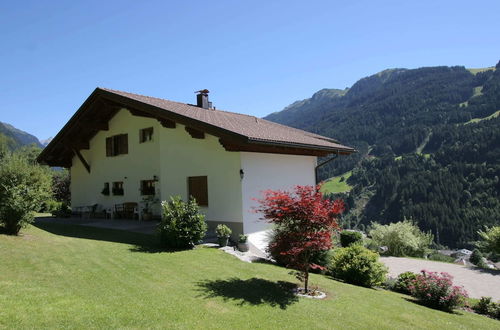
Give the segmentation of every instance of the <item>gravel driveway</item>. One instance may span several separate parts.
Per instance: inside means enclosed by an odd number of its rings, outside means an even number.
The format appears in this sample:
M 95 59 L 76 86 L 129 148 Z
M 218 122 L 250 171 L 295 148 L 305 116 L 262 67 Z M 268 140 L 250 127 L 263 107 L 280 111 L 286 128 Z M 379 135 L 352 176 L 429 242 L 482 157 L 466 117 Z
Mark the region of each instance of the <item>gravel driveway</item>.
M 406 271 L 410 271 L 418 273 L 423 269 L 438 272 L 446 272 L 452 275 L 454 284 L 463 286 L 467 291 L 470 297 L 475 298 L 479 298 L 482 296 L 488 296 L 493 298 L 493 300 L 500 301 L 500 271 L 486 270 L 482 270 L 449 263 L 445 263 L 418 259 L 390 257 L 381 257 L 380 259 L 389 269 L 389 275 L 394 278 L 399 274 Z

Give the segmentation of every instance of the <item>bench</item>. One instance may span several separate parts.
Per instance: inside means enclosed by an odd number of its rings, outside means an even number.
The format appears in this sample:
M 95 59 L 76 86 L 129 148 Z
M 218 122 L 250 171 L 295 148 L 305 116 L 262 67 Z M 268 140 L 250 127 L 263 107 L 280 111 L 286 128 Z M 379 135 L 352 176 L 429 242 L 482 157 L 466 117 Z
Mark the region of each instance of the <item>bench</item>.
M 120 204 L 115 204 L 114 207 L 114 217 L 116 218 L 133 219 L 138 219 L 138 204 L 134 202 L 128 202 Z

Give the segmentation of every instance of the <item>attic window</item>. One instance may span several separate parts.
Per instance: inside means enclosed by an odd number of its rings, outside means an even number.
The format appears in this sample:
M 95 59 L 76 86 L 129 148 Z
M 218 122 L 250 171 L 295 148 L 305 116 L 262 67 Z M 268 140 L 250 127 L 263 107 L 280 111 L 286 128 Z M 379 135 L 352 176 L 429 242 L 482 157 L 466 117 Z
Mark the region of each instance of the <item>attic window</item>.
M 140 138 L 140 143 L 149 142 L 147 141 L 152 141 L 153 133 L 153 127 L 148 127 L 150 128 L 145 128 L 140 130 L 139 132 Z
M 121 135 L 117 135 L 106 138 L 106 156 L 109 157 L 116 156 L 122 154 L 128 154 L 128 134 L 119 134 Z
M 194 197 L 196 201 L 199 206 L 208 206 L 208 193 L 207 176 L 196 176 L 192 177 L 188 177 L 188 194 L 190 197 Z

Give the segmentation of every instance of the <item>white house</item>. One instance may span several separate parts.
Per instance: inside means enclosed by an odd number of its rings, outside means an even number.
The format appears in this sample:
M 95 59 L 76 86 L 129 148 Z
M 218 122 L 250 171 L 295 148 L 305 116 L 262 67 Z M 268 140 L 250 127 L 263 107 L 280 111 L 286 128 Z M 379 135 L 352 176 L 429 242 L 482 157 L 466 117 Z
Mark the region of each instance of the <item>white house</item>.
M 232 228 L 234 236 L 240 233 L 252 234 L 262 231 L 267 226 L 252 209 L 264 189 L 288 189 L 296 185 L 314 185 L 317 157 L 332 154 L 349 154 L 355 151 L 351 148 L 341 145 L 335 140 L 247 115 L 215 110 L 208 101 L 208 90 L 201 91 L 197 96 L 197 105 L 186 104 L 172 101 L 102 88 L 97 88 L 88 98 L 40 155 L 38 159 L 41 163 L 69 168 L 71 175 L 72 208 L 95 205 L 114 211 L 123 203 L 140 203 L 145 195 L 153 195 L 160 200 L 169 200 L 170 196 L 179 195 L 185 200 L 190 195 L 195 196 L 210 228 L 222 222 Z

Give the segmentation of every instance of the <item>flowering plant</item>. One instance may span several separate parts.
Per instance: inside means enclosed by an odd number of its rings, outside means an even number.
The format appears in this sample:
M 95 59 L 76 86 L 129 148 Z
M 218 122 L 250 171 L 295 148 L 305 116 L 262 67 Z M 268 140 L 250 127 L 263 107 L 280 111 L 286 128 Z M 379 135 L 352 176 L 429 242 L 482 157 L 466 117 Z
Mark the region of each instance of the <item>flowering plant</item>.
M 462 287 L 453 285 L 452 281 L 453 277 L 449 274 L 444 272 L 439 273 L 422 270 L 411 283 L 409 287 L 412 296 L 420 300 L 424 304 L 430 307 L 450 311 L 465 304 L 465 300 L 468 296 L 466 291 Z

